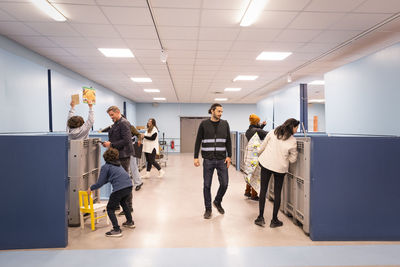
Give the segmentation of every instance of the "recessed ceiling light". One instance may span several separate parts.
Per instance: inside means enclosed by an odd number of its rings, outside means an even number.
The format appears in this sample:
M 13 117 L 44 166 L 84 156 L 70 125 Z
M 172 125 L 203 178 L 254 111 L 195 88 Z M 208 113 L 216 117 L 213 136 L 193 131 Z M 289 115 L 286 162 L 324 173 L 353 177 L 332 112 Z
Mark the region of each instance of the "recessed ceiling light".
M 161 91 L 158 89 L 144 89 L 145 92 L 150 93 L 156 93 Z
M 218 101 L 226 101 L 229 99 L 227 98 L 216 98 L 213 100 Z
M 241 90 L 241 88 L 225 88 L 224 91 L 229 91 L 236 92 Z
M 127 58 L 133 58 L 134 56 L 130 49 L 109 48 L 108 48 L 98 48 L 98 49 L 104 56 L 108 57 Z
M 239 76 L 235 77 L 233 81 L 243 80 L 247 81 L 252 80 L 254 80 L 258 78 L 258 76 L 250 75 L 237 75 Z
M 283 60 L 292 54 L 292 52 L 263 52 L 257 56 L 256 60 L 265 60 L 276 61 Z
M 325 83 L 325 81 L 323 80 L 315 80 L 311 82 L 308 84 L 315 85 L 324 85 Z
M 309 98 L 308 103 L 325 103 L 325 99 L 310 99 Z
M 135 82 L 140 82 L 145 83 L 152 82 L 151 78 L 139 77 L 131 77 L 131 80 Z
M 159 101 L 163 101 L 167 99 L 163 97 L 155 97 L 157 98 L 153 98 L 153 100 Z
M 240 25 L 240 26 L 245 27 L 250 25 L 253 24 L 264 9 L 264 7 L 266 4 L 268 0 L 251 0 L 241 20 Z
M 66 17 L 51 4 L 46 0 L 32 0 L 32 1 L 38 8 L 44 12 L 53 19 L 57 21 L 66 21 Z

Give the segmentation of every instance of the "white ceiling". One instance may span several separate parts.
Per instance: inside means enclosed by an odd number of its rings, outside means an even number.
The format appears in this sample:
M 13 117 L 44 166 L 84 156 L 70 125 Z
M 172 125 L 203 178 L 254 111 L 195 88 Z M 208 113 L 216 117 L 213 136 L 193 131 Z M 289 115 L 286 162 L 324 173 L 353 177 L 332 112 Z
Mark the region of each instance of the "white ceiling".
M 67 17 L 67 22 L 55 22 L 40 11 L 28 0 L 10 1 L 0 0 L 0 33 L 34 51 L 136 102 L 153 102 L 153 97 L 166 97 L 168 102 L 195 103 L 212 103 L 215 97 L 228 97 L 228 103 L 255 103 L 273 91 L 285 86 L 287 74 L 292 73 L 292 82 L 309 77 L 322 77 L 325 72 L 400 41 L 400 0 L 270 0 L 256 23 L 244 28 L 239 26 L 239 21 L 249 0 L 148 0 L 151 10 L 146 0 L 50 0 L 50 2 Z M 136 57 L 125 59 L 106 58 L 98 50 L 100 48 L 130 48 Z M 294 53 L 285 60 L 277 62 L 254 60 L 263 51 L 288 51 Z M 351 42 L 344 43 L 389 18 L 398 15 L 395 19 Z M 236 82 L 231 81 L 238 75 L 259 75 L 256 81 Z M 150 84 L 139 84 L 131 81 L 129 77 L 149 77 L 154 81 Z M 167 65 L 160 61 L 161 43 L 164 49 L 168 51 Z M 143 88 L 158 88 L 162 92 L 153 94 L 144 93 Z M 223 92 L 225 87 L 242 87 L 240 92 Z M 152 12 L 156 25 L 152 20 Z

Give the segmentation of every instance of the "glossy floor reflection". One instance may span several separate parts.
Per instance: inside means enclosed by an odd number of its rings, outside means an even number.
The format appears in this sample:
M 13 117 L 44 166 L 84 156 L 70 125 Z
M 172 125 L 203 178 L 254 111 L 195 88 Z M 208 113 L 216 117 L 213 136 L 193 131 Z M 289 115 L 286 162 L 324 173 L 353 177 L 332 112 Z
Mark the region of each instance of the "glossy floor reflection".
M 20 251 L 0 251 L 0 266 L 73 266 L 84 264 L 100 266 L 243 266 L 387 266 L 400 265 L 400 242 L 314 242 L 297 226 L 292 223 L 291 219 L 282 214 L 278 215 L 285 225 L 279 228 L 261 228 L 253 224 L 258 212 L 258 202 L 250 200 L 243 196 L 245 185 L 242 174 L 231 167 L 229 171 L 230 183 L 222 204 L 226 211 L 225 215 L 220 215 L 214 208 L 212 220 L 203 219 L 204 208 L 202 190 L 202 167 L 194 168 L 192 154 L 169 154 L 165 177 L 157 178 L 158 172 L 152 169 L 152 177 L 144 180 L 144 185 L 140 191 L 134 191 L 134 211 L 135 229 L 123 229 L 123 238 L 107 238 L 103 234 L 111 228 L 104 221 L 97 224 L 95 231 L 91 231 L 90 227 L 80 228 L 69 228 L 69 243 L 67 248 L 59 249 Z M 266 222 L 271 219 L 272 203 L 267 201 L 265 215 Z M 214 197 L 218 187 L 218 181 L 215 173 L 212 189 Z M 124 217 L 119 217 L 120 224 L 124 221 Z

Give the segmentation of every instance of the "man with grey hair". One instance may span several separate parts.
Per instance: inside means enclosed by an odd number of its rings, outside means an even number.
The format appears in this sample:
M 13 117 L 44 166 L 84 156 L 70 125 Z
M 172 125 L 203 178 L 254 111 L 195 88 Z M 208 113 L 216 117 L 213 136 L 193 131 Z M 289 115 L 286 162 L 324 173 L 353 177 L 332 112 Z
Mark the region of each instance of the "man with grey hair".
M 122 115 L 119 108 L 116 106 L 112 106 L 107 109 L 108 114 L 114 123 L 108 131 L 108 135 L 109 141 L 103 142 L 103 146 L 109 148 L 109 147 L 116 148 L 119 152 L 119 160 L 123 168 L 129 173 L 130 159 L 131 154 L 132 155 L 133 151 L 132 136 L 130 128 L 131 124 Z M 133 211 L 132 204 L 132 194 L 128 197 L 128 202 L 130 210 Z M 122 211 L 119 215 L 123 215 Z

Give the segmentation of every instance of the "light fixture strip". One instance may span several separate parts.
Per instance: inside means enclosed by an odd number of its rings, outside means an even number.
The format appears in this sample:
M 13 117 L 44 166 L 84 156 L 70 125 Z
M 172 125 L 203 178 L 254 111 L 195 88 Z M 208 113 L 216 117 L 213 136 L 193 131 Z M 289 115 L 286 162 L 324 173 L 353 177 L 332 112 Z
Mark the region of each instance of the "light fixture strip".
M 237 75 L 239 76 L 235 77 L 233 81 L 239 81 L 237 80 L 244 81 L 248 81 L 255 80 L 259 77 L 258 76 L 252 75 Z
M 240 26 L 244 27 L 249 26 L 255 22 L 259 16 L 263 11 L 266 4 L 268 0 L 250 0 L 250 2 L 241 20 L 240 25 Z
M 241 88 L 225 88 L 224 91 L 236 92 L 241 90 Z
M 32 3 L 36 5 L 36 7 L 37 7 L 53 19 L 57 21 L 61 21 L 62 22 L 67 20 L 65 16 L 59 11 L 51 4 L 46 0 L 32 0 Z
M 130 49 L 122 48 L 98 48 L 98 49 L 103 55 L 107 57 L 124 58 L 133 58 L 134 56 L 131 50 Z
M 157 93 L 161 91 L 158 89 L 144 89 L 145 92 L 150 93 Z
M 268 52 L 264 51 L 257 56 L 256 60 L 263 60 L 278 61 L 286 59 L 286 58 L 292 54 L 292 52 Z
M 146 83 L 152 82 L 151 78 L 143 77 L 131 77 L 131 80 L 135 82 L 139 82 Z

